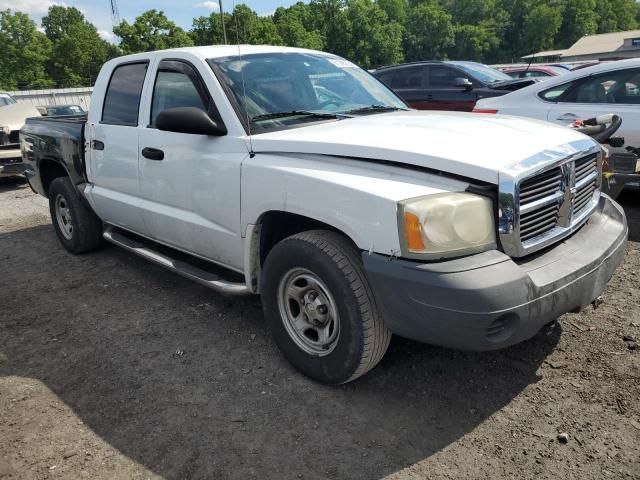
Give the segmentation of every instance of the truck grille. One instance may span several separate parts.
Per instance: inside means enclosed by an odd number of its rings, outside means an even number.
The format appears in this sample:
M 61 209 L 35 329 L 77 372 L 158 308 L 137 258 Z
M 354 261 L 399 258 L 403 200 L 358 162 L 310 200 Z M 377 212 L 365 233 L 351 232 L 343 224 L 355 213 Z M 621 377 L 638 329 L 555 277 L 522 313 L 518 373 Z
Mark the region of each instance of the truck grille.
M 566 163 L 524 180 L 520 184 L 519 198 L 520 202 L 519 206 L 520 214 L 519 224 L 520 240 L 524 245 L 546 235 L 553 235 L 557 227 L 570 227 L 573 220 L 579 217 L 593 206 L 594 195 L 599 186 L 600 178 L 597 156 L 595 154 Z
M 521 240 L 525 241 L 552 230 L 556 226 L 559 208 L 559 200 L 563 197 L 562 190 L 562 169 L 558 167 L 526 180 L 520 184 L 520 234 Z
M 582 141 L 575 144 L 578 151 L 583 153 L 565 157 L 546 153 L 510 167 L 500 173 L 498 226 L 501 244 L 504 252 L 513 257 L 521 257 L 539 250 L 571 234 L 587 220 L 598 205 L 602 178 L 602 155 L 600 149 L 590 141 Z M 536 172 L 532 174 L 527 174 L 527 167 Z

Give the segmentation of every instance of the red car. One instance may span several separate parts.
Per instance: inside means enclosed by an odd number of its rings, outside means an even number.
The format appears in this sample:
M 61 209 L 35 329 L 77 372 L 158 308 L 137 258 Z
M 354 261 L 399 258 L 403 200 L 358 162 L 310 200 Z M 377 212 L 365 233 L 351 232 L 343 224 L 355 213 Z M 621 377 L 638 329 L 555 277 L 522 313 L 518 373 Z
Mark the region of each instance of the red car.
M 557 76 L 568 72 L 568 70 L 559 67 L 544 65 L 531 65 L 529 66 L 509 67 L 500 69 L 505 73 L 513 78 L 519 79 L 520 78 L 540 78 Z

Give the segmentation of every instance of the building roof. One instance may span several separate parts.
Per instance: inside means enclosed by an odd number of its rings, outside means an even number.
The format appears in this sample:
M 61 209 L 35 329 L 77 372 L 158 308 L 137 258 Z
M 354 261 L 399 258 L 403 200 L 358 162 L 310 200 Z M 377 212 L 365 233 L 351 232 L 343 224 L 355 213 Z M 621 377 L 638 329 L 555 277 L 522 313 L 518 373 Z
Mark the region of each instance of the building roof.
M 524 59 L 553 56 L 568 57 L 573 57 L 611 53 L 619 51 L 640 51 L 640 45 L 633 45 L 630 39 L 640 39 L 640 30 L 633 30 L 629 31 L 617 32 L 603 34 L 587 35 L 576 41 L 570 48 L 563 50 L 544 51 L 532 54 L 522 57 Z
M 521 58 L 526 59 L 544 57 L 553 57 L 560 56 L 566 52 L 568 50 L 564 49 L 560 49 L 562 50 L 557 50 L 543 51 L 521 57 Z
M 633 30 L 631 31 L 617 32 L 602 34 L 585 36 L 581 38 L 568 49 L 562 56 L 577 56 L 608 53 L 623 50 L 640 50 L 640 45 L 634 46 L 630 44 L 626 47 L 625 40 L 635 38 L 640 38 L 640 30 Z

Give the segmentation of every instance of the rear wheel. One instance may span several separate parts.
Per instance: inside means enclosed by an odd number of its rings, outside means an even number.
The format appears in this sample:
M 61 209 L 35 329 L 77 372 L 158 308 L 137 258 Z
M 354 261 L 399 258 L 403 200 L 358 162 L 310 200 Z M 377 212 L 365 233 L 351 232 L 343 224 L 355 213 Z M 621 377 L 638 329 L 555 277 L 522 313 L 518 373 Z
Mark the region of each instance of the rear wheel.
M 68 177 L 58 177 L 52 181 L 48 192 L 51 217 L 55 232 L 65 249 L 75 254 L 83 253 L 100 247 L 103 243 L 102 232 L 102 222 L 89 207 L 85 205 Z
M 291 236 L 277 244 L 268 255 L 264 266 L 262 284 L 262 300 L 266 317 L 276 343 L 287 359 L 304 374 L 322 383 L 337 384 L 349 382 L 364 374 L 378 363 L 386 351 L 391 337 L 378 313 L 374 299 L 361 266 L 360 252 L 347 238 L 334 232 L 317 230 Z

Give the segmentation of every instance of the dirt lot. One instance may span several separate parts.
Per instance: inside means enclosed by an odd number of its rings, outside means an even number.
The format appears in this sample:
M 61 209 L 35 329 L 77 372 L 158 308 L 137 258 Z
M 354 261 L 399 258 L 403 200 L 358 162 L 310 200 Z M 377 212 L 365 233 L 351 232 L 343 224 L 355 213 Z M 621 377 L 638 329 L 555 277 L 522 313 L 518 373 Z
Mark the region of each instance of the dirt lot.
M 480 354 L 451 351 L 395 338 L 381 365 L 360 380 L 339 388 L 320 387 L 296 373 L 281 357 L 269 337 L 257 299 L 226 299 L 111 246 L 86 256 L 73 256 L 62 250 L 49 224 L 46 201 L 33 195 L 25 184 L 5 181 L 0 184 L 0 479 L 57 478 L 171 478 L 307 479 L 528 478 L 640 478 L 640 351 L 622 337 L 640 337 L 640 195 L 633 193 L 621 198 L 633 227 L 626 261 L 612 280 L 600 308 L 566 316 L 532 340 L 503 351 Z M 568 433 L 566 445 L 557 440 L 558 433 Z

